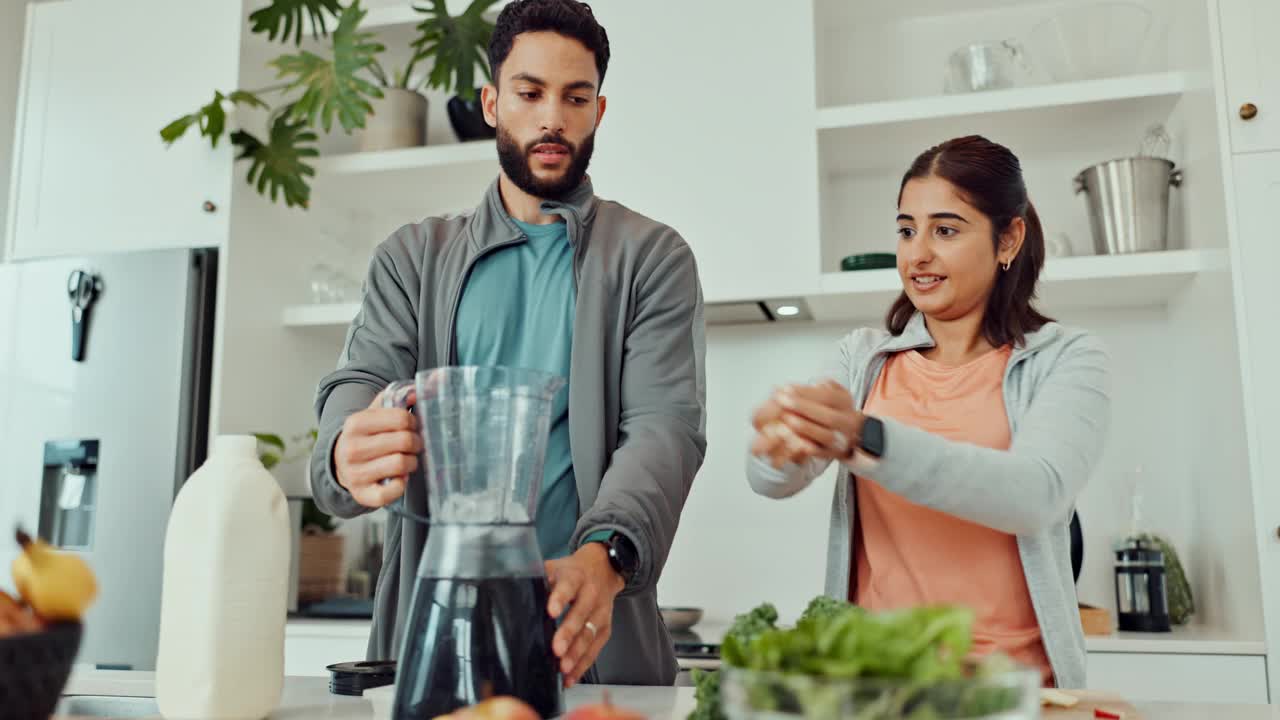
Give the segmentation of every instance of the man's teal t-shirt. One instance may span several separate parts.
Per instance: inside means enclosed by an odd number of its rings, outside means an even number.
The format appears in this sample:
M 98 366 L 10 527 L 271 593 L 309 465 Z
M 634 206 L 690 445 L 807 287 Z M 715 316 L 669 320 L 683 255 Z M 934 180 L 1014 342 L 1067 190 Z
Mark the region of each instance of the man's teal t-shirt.
M 457 358 L 461 365 L 502 366 L 543 370 L 569 379 L 576 296 L 572 248 L 564 221 L 538 226 L 515 221 L 526 237 L 526 241 L 490 252 L 476 263 L 466 281 L 455 325 Z M 544 560 L 569 555 L 569 542 L 578 518 L 578 498 L 571 458 L 568 415 L 568 384 L 557 393 L 553 404 L 544 471 L 536 517 L 536 533 Z

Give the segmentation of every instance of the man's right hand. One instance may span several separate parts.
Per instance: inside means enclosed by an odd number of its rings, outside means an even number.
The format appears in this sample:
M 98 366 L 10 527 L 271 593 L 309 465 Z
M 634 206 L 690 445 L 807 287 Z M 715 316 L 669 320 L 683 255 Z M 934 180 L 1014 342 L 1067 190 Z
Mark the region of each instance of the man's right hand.
M 394 502 L 404 494 L 408 476 L 418 468 L 422 441 L 415 415 L 410 410 L 381 407 L 382 397 L 381 393 L 367 409 L 354 413 L 347 418 L 335 444 L 333 461 L 338 482 L 364 507 L 379 508 Z

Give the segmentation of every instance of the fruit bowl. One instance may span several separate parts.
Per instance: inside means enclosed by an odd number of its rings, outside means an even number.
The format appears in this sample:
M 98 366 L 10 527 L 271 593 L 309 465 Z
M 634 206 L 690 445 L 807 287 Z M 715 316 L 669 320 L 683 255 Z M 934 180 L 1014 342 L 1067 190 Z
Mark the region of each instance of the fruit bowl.
M 867 677 L 837 678 L 724 666 L 720 671 L 721 697 L 725 714 L 731 720 L 778 720 L 842 718 L 853 720 L 909 720 L 920 717 L 935 720 L 1031 720 L 1039 717 L 1039 674 L 1031 670 L 1018 668 L 985 676 L 924 682 L 916 682 Z
M 70 675 L 81 642 L 82 626 L 79 622 L 53 623 L 36 632 L 26 632 L 0 637 L 0 707 L 5 718 L 30 718 L 44 720 L 52 714 Z

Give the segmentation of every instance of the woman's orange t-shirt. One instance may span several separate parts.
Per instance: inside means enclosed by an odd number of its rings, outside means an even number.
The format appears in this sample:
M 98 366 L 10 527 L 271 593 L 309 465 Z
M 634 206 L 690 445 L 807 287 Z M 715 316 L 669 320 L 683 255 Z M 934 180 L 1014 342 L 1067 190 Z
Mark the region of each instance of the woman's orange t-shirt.
M 1028 590 L 1015 536 L 913 503 L 866 478 L 858 477 L 856 483 L 859 540 L 856 544 L 853 602 L 874 611 L 930 604 L 963 604 L 975 612 L 973 655 L 982 656 L 998 649 L 1028 667 L 1039 668 L 1044 684 L 1052 685 L 1052 673 Z M 866 414 L 893 419 L 955 441 L 997 449 L 1009 449 L 1011 434 L 1003 398 L 1003 377 L 1012 349 L 1006 345 L 960 366 L 946 366 L 930 360 L 913 350 L 890 356 L 863 408 Z M 934 480 L 947 483 L 945 475 Z

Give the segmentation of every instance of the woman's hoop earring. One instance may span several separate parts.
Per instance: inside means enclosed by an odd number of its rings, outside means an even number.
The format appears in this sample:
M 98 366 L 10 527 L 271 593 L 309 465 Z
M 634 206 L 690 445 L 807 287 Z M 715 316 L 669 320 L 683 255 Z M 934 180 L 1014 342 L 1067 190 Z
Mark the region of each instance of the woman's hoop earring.
M 1003 264 L 1003 268 L 1006 272 L 1010 269 L 1011 265 L 1011 261 L 1007 261 Z

